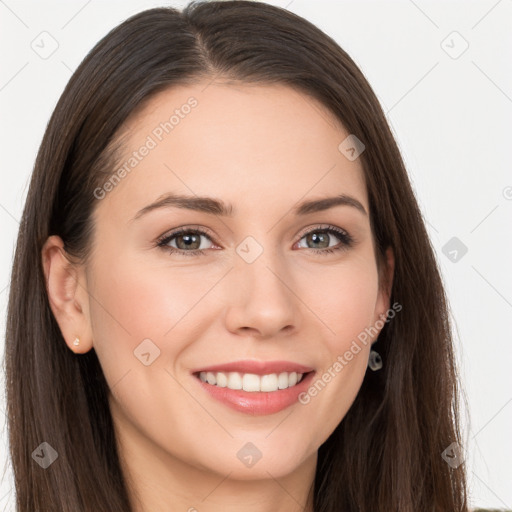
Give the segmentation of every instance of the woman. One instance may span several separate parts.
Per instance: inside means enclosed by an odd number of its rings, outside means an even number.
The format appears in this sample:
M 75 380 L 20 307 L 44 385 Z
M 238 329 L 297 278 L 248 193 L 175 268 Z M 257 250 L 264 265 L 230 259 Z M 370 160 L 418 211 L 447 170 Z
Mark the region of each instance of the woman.
M 181 12 L 168 7 L 144 11 L 122 23 L 97 44 L 74 73 L 49 122 L 37 159 L 18 237 L 8 309 L 6 351 L 9 434 L 19 510 L 106 511 L 392 511 L 467 511 L 466 487 L 458 421 L 457 383 L 446 297 L 430 241 L 398 149 L 376 97 L 358 67 L 335 42 L 309 22 L 285 10 L 261 3 L 229 1 L 190 4 Z

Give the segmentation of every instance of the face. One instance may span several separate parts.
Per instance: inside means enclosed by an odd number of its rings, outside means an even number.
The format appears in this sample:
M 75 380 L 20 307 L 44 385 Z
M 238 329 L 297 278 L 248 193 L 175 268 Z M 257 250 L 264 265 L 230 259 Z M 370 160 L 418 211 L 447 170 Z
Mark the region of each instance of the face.
M 379 287 L 366 187 L 360 159 L 349 159 L 337 148 L 349 134 L 317 101 L 283 85 L 232 85 L 202 83 L 163 91 L 125 123 L 126 144 L 119 168 L 128 162 L 116 183 L 105 183 L 96 193 L 94 248 L 90 263 L 83 270 L 83 287 L 88 293 L 82 312 L 87 322 L 83 342 L 97 353 L 111 391 L 110 402 L 115 425 L 122 438 L 154 455 L 154 459 L 180 462 L 199 469 L 243 480 L 284 476 L 314 457 L 318 448 L 339 424 L 355 399 L 367 369 L 370 346 L 376 335 L 363 344 L 357 338 L 389 309 L 388 293 Z M 328 208 L 299 208 L 300 204 L 343 195 L 354 199 L 353 204 L 339 202 Z M 271 391 L 231 391 L 228 386 L 250 389 L 290 387 Z M 196 203 L 171 201 L 170 194 L 191 197 Z M 238 361 L 270 363 L 266 366 L 236 366 Z M 235 365 L 220 373 L 205 370 L 230 363 Z M 213 199 L 229 210 L 222 213 L 218 204 L 198 200 L 201 196 Z M 293 371 L 304 374 L 295 386 Z M 201 369 L 208 384 L 196 376 Z

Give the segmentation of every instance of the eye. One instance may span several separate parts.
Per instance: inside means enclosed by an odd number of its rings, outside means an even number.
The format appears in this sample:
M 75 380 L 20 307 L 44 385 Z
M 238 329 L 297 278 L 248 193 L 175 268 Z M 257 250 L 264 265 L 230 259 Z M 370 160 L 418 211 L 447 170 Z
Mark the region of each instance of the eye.
M 156 245 L 170 253 L 189 256 L 206 255 L 208 247 L 201 243 L 201 238 L 204 237 L 212 242 L 212 237 L 206 230 L 196 227 L 184 227 L 164 235 L 158 239 Z M 317 247 L 304 247 L 317 253 L 328 254 L 341 250 L 346 250 L 354 245 L 354 240 L 350 234 L 344 230 L 331 225 L 327 226 L 318 226 L 310 230 L 303 234 L 299 242 L 303 239 L 306 239 L 306 244 L 311 243 Z M 341 241 L 333 246 L 330 244 L 330 240 L 333 236 Z
M 346 231 L 334 226 L 328 226 L 326 227 L 318 226 L 304 234 L 301 239 L 306 239 L 306 244 L 310 243 L 317 246 L 313 247 L 305 247 L 314 251 L 315 253 L 328 254 L 341 250 L 346 250 L 354 245 L 354 240 Z M 331 245 L 329 240 L 333 235 L 340 240 L 340 243 L 336 245 Z
M 206 255 L 205 247 L 201 245 L 201 237 L 205 237 L 211 240 L 210 235 L 205 230 L 198 228 L 181 228 L 169 234 L 166 234 L 157 241 L 157 246 L 167 250 L 171 253 L 177 253 L 187 255 Z M 175 240 L 176 246 L 168 245 Z

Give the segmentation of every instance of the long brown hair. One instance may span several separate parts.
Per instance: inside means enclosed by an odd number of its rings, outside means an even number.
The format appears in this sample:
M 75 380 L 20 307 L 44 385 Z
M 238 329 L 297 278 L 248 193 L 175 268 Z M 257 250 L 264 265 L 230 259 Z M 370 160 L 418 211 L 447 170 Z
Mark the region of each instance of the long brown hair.
M 451 467 L 440 454 L 453 443 L 462 446 L 458 415 L 458 378 L 455 366 L 448 306 L 433 250 L 401 156 L 377 98 L 361 71 L 336 42 L 308 21 L 284 9 L 253 1 L 191 2 L 183 11 L 167 7 L 143 11 L 117 26 L 94 47 L 73 74 L 50 119 L 37 156 L 18 235 L 9 296 L 5 354 L 9 437 L 18 511 L 107 512 L 132 510 L 121 469 L 107 397 L 108 387 L 94 349 L 78 357 L 67 347 L 49 305 L 41 259 L 42 246 L 50 235 L 59 235 L 69 256 L 86 263 L 93 241 L 92 213 L 97 202 L 93 192 L 114 170 L 116 137 L 128 116 L 163 89 L 219 76 L 244 83 L 286 84 L 323 103 L 347 129 L 366 145 L 361 157 L 369 198 L 371 226 L 375 242 L 378 267 L 382 271 L 386 247 L 393 247 L 395 262 L 391 302 L 401 304 L 403 310 L 383 328 L 374 347 L 381 355 L 385 366 L 378 372 L 367 372 L 355 402 L 341 422 L 319 450 L 314 487 L 314 512 L 356 511 L 363 512 L 467 511 L 465 464 Z M 43 470 L 31 455 L 45 441 L 58 452 L 58 460 Z

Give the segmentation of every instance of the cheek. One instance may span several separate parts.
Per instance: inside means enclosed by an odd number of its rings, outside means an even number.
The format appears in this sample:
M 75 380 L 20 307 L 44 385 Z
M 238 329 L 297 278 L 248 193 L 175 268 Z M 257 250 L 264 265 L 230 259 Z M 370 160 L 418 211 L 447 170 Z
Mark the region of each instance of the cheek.
M 127 258 L 113 264 L 105 259 L 96 265 L 94 272 L 94 287 L 91 292 L 91 314 L 95 350 L 111 392 L 110 403 L 117 420 L 142 443 L 144 438 L 140 433 L 149 433 L 149 437 L 170 451 L 172 446 L 183 444 L 181 455 L 184 460 L 191 457 L 191 448 L 182 441 L 190 436 L 191 418 L 199 418 L 198 437 L 202 428 L 212 427 L 204 418 L 204 412 L 187 390 L 186 383 L 177 381 L 176 365 L 180 360 L 181 354 L 199 335 L 191 325 L 204 310 L 198 308 L 198 313 L 191 314 L 193 306 L 212 285 L 190 276 L 179 279 L 180 269 L 169 270 L 152 268 Z M 185 418 L 181 411 L 189 411 Z
M 216 283 L 218 276 L 208 272 L 201 273 L 201 277 L 190 267 L 151 266 L 139 259 L 126 256 L 111 262 L 106 258 L 96 262 L 91 290 L 90 308 L 93 333 L 94 348 L 97 353 L 108 383 L 113 387 L 126 372 L 134 370 L 138 372 L 143 365 L 138 358 L 139 354 L 150 352 L 149 358 L 155 361 L 148 368 L 168 368 L 174 371 L 180 360 L 180 354 L 201 335 L 214 313 L 208 300 L 201 300 Z
M 175 316 L 179 313 L 176 299 L 162 280 L 161 275 L 159 283 L 153 274 L 128 259 L 119 259 L 113 262 L 105 258 L 96 263 L 94 271 L 94 284 L 91 294 L 90 308 L 94 348 L 97 353 L 107 380 L 111 386 L 128 371 L 140 366 L 141 362 L 136 359 L 137 347 L 148 345 L 148 338 L 155 345 L 149 344 L 152 359 L 163 354 L 163 334 L 171 328 L 176 322 Z
M 345 416 L 356 397 L 366 373 L 371 341 L 365 330 L 373 325 L 378 291 L 378 280 L 377 271 L 371 258 L 365 259 L 361 258 L 326 272 L 317 273 L 314 281 L 310 275 L 303 282 L 315 282 L 315 287 L 310 289 L 305 300 L 321 323 L 324 334 L 317 352 L 322 364 L 301 402 L 310 415 L 323 420 L 312 425 L 311 439 L 326 439 Z
M 198 301 L 211 286 L 209 279 L 200 278 L 184 269 L 159 267 L 155 269 L 139 260 L 127 258 L 112 265 L 103 263 L 96 268 L 96 284 L 92 294 L 98 301 L 92 301 L 92 312 L 96 322 L 96 334 L 103 337 L 103 333 L 109 331 L 109 343 L 129 339 L 133 344 L 145 338 L 163 339 L 165 335 L 172 336 L 172 330 L 178 330 L 189 321 L 187 317 Z M 119 336 L 113 337 L 113 331 L 119 332 Z
M 354 257 L 346 260 L 342 264 L 301 274 L 300 281 L 301 285 L 298 294 L 310 311 L 307 315 L 311 317 L 309 323 L 316 322 L 323 333 L 320 337 L 323 342 L 323 347 L 329 354 L 332 360 L 346 351 L 354 338 L 372 324 L 374 317 L 378 294 L 378 278 L 376 266 L 370 257 Z

